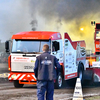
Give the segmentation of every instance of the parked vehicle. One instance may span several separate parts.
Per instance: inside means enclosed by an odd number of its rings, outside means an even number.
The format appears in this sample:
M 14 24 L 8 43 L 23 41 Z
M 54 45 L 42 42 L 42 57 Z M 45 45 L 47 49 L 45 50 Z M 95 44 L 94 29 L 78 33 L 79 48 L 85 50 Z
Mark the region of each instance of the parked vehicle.
M 96 23 L 95 26 L 94 39 L 95 48 L 95 52 L 91 54 L 90 52 L 90 55 L 87 55 L 86 59 L 89 60 L 89 68 L 87 68 L 87 72 L 88 70 L 91 74 L 91 80 L 94 82 L 100 82 L 100 23 Z M 92 23 L 93 25 L 93 22 Z

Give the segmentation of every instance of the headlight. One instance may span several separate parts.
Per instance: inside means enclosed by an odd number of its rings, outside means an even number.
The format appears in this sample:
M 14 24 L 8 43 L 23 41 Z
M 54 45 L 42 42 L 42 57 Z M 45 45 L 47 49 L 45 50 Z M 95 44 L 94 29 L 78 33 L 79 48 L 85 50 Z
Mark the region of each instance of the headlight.
M 16 74 L 13 74 L 11 77 L 11 78 L 16 79 L 17 75 L 16 77 Z

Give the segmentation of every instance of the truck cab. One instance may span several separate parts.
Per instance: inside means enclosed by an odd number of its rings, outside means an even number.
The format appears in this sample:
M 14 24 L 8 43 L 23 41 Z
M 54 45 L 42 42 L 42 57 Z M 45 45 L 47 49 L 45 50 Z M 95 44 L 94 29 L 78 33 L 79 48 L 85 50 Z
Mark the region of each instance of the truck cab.
M 52 55 L 56 56 L 59 62 L 59 63 L 63 63 L 63 45 L 61 35 L 59 32 L 50 32 L 33 31 L 29 32 L 21 32 L 13 35 L 12 38 L 12 47 L 11 52 L 9 49 L 9 43 L 7 40 L 6 45 L 6 51 L 8 52 L 10 51 L 10 55 L 8 59 L 8 62 L 9 68 L 8 68 L 10 72 L 8 76 L 9 81 L 13 81 L 14 82 L 14 86 L 17 87 L 22 87 L 24 83 L 25 84 L 36 84 L 36 79 L 34 74 L 34 70 L 32 69 L 34 69 L 36 57 L 40 55 L 43 51 L 42 52 L 42 48 L 44 44 L 48 44 L 49 46 L 49 51 Z M 57 84 L 58 86 L 59 88 L 59 84 Z
M 95 31 L 94 36 L 95 49 L 95 54 L 99 55 L 100 53 L 100 23 L 96 23 Z

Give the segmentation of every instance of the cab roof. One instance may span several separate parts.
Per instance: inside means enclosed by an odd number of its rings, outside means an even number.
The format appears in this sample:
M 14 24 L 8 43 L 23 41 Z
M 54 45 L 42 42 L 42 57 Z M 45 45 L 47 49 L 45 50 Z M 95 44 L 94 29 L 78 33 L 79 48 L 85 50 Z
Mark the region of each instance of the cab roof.
M 59 32 L 55 32 L 43 31 L 31 31 L 27 32 L 21 32 L 17 33 L 12 36 L 12 39 L 29 39 L 40 40 L 38 39 L 43 40 L 47 40 L 51 39 L 52 40 L 56 40 L 61 39 L 61 34 Z

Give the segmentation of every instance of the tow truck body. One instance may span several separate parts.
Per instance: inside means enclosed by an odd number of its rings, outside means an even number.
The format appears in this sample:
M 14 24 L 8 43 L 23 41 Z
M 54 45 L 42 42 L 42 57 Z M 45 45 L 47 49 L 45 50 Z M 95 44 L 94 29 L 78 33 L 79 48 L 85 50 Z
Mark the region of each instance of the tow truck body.
M 85 66 L 86 58 L 86 54 L 85 50 L 86 44 L 85 46 L 85 41 L 72 41 L 68 34 L 69 33 L 64 33 L 64 40 L 62 40 L 61 34 L 58 32 L 53 32 L 35 31 L 30 31 L 28 32 L 21 32 L 13 35 L 12 38 L 12 49 L 10 53 L 10 55 L 8 59 L 8 63 L 9 67 L 8 68 L 10 72 L 8 76 L 9 81 L 13 81 L 16 88 L 18 87 L 22 87 L 25 84 L 36 84 L 36 80 L 33 69 L 34 69 L 36 57 L 40 55 L 42 52 L 42 48 L 44 44 L 48 44 L 50 48 L 49 47 L 49 51 L 52 55 L 56 56 L 61 66 L 61 70 L 60 73 L 57 73 L 57 78 L 55 82 L 57 88 L 60 88 L 62 85 L 63 80 L 67 80 L 79 77 L 82 79 L 83 78 L 82 74 L 83 75 L 84 70 L 86 70 Z M 9 41 L 6 41 L 6 51 L 9 52 Z M 20 44 L 24 45 L 23 46 L 22 48 L 24 48 L 24 47 L 28 50 L 24 51 L 21 50 L 23 49 L 20 49 Z

